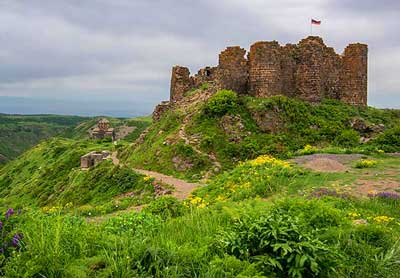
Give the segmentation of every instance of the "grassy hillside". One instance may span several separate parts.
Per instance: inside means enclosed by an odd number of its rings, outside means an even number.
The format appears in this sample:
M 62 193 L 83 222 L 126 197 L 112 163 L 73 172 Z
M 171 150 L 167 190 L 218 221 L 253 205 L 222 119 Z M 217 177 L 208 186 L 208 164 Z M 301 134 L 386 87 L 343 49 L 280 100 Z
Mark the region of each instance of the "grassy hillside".
M 80 166 L 80 157 L 91 151 L 114 150 L 114 144 L 98 141 L 62 139 L 56 138 L 41 143 L 18 158 L 0 169 L 0 189 L 1 207 L 11 206 L 24 206 L 29 205 L 40 207 L 63 206 L 71 202 L 74 206 L 92 205 L 101 207 L 87 209 L 100 210 L 108 206 L 108 211 L 117 204 L 112 198 L 127 192 L 131 192 L 133 196 L 140 196 L 140 200 L 152 196 L 153 189 L 150 182 L 143 181 L 143 175 L 137 174 L 128 168 L 114 166 L 111 161 L 104 161 L 98 166 L 88 171 L 81 171 Z M 122 206 L 130 205 L 138 201 L 138 198 L 128 198 Z
M 230 91 L 220 91 L 206 101 L 201 98 L 204 91 L 198 90 L 191 95 L 187 103 L 166 113 L 160 121 L 151 126 L 143 143 L 132 146 L 122 154 L 122 158 L 131 165 L 159 171 L 183 177 L 187 179 L 199 179 L 233 167 L 239 161 L 253 158 L 262 154 L 270 154 L 280 157 L 289 157 L 301 151 L 308 144 L 314 149 L 339 152 L 361 152 L 365 153 L 381 151 L 391 152 L 400 151 L 400 111 L 350 106 L 336 101 L 328 100 L 319 105 L 313 105 L 297 100 L 284 97 L 261 98 L 241 97 Z
M 87 118 L 72 116 L 42 115 L 10 115 L 0 114 L 0 164 L 15 158 L 26 150 L 35 145 L 42 140 L 63 133 L 69 133 L 66 132 Z
M 384 192 L 360 196 L 345 184 L 361 177 L 372 179 L 395 179 L 400 183 L 400 158 L 381 154 L 373 156 L 378 164 L 372 168 L 358 168 L 353 163 L 349 172 L 337 174 L 312 172 L 288 162 L 268 156 L 262 156 L 239 165 L 230 171 L 216 177 L 183 203 L 167 197 L 157 199 L 141 212 L 130 212 L 114 216 L 102 223 L 87 223 L 84 218 L 76 215 L 64 214 L 63 208 L 55 208 L 44 212 L 23 210 L 21 214 L 14 214 L 8 219 L 2 218 L 7 236 L 11 220 L 15 228 L 8 234 L 17 236 L 18 245 L 8 248 L 4 255 L 8 259 L 1 269 L 7 277 L 28 276 L 65 277 L 260 277 L 396 277 L 400 268 L 400 247 L 398 240 L 400 233 L 399 194 Z
M 389 153 L 400 151 L 399 111 L 352 107 L 330 100 L 316 106 L 283 97 L 264 99 L 241 97 L 230 91 L 222 91 L 208 97 L 199 90 L 192 92 L 183 105 L 170 111 L 158 122 L 151 124 L 149 119 L 110 119 L 115 127 L 138 126 L 124 140 L 114 144 L 105 140 L 86 140 L 81 137 L 95 122 L 94 118 L 82 123 L 70 133 L 70 139 L 54 138 L 40 143 L 0 169 L 0 275 L 7 277 L 239 277 L 344 277 L 398 277 L 400 263 L 400 155 Z M 157 183 L 152 178 L 135 173 L 131 166 L 149 169 L 193 180 L 209 178 L 183 201 L 170 196 L 156 197 Z M 93 150 L 120 151 L 121 164 L 117 167 L 110 161 L 105 161 L 88 171 L 79 170 L 79 156 Z M 327 169 L 320 166 L 327 162 Z M 140 131 L 147 131 L 139 137 Z
M 87 139 L 89 135 L 88 131 L 95 126 L 101 117 L 89 118 L 73 116 L 43 115 L 10 115 L 0 114 L 0 165 L 15 158 L 22 153 L 42 141 L 55 136 L 66 138 L 79 139 Z M 111 118 L 107 117 L 110 121 L 112 126 L 116 129 L 117 133 L 121 130 L 126 130 L 127 136 L 122 139 L 127 142 L 132 142 L 139 136 L 141 132 L 151 124 L 151 117 L 141 117 L 129 119 L 125 119 Z

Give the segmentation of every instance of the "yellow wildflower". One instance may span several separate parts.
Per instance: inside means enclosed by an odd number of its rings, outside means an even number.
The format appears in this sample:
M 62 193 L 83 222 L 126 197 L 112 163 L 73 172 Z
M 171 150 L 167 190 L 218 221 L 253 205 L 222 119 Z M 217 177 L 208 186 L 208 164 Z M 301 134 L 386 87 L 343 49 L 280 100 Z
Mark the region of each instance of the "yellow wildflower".
M 348 212 L 348 217 L 350 217 L 350 218 L 354 219 L 361 216 L 359 215 L 361 214 L 354 212 L 350 212 L 349 214 Z
M 258 166 L 266 164 L 272 164 L 272 166 L 276 166 L 284 168 L 289 168 L 290 166 L 291 165 L 287 162 L 273 157 L 268 155 L 261 155 L 255 159 L 248 162 L 251 166 Z
M 382 215 L 384 216 L 377 216 L 373 217 L 373 220 L 378 223 L 386 223 L 394 220 L 394 218 L 386 216 Z
M 226 197 L 222 195 L 218 195 L 220 196 L 217 196 L 216 201 L 222 202 L 226 201 Z
M 151 178 L 152 177 L 145 175 L 147 176 L 143 177 L 143 180 L 146 181 L 150 180 Z

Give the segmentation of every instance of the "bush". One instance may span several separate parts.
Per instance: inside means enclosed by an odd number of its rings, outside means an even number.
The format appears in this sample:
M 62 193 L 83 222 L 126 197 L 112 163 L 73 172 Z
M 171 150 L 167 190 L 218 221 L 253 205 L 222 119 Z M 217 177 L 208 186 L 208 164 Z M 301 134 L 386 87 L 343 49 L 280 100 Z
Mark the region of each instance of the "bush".
M 262 271 L 267 277 L 275 276 L 282 277 L 309 277 L 317 275 L 323 276 L 333 271 L 333 267 L 340 265 L 340 258 L 335 251 L 318 239 L 315 234 L 302 229 L 299 219 L 286 214 L 269 212 L 253 217 L 246 217 L 235 222 L 231 230 L 222 232 L 220 236 L 217 240 L 217 244 L 227 253 L 234 256 L 239 259 L 257 263 L 258 269 Z
M 376 167 L 377 163 L 377 161 L 373 160 L 366 159 L 362 159 L 362 160 L 357 161 L 355 165 L 355 168 L 371 168 Z
M 371 145 L 375 146 L 380 149 L 386 152 L 399 152 L 400 150 L 400 126 L 398 126 L 391 129 L 386 130 L 385 132 L 380 135 L 375 139 L 371 141 Z
M 165 219 L 172 217 L 177 217 L 182 215 L 184 211 L 184 207 L 182 203 L 177 199 L 171 196 L 163 196 L 157 199 L 144 209 L 144 211 L 152 214 L 161 216 L 164 220 Z
M 204 107 L 204 112 L 206 115 L 215 116 L 222 116 L 228 113 L 234 113 L 236 108 L 237 108 L 237 104 L 238 98 L 236 93 L 230 90 L 223 90 L 219 91 L 208 100 Z
M 346 147 L 354 147 L 358 145 L 360 141 L 360 137 L 359 133 L 353 130 L 344 130 L 335 138 L 334 142 L 337 146 Z
M 195 196 L 205 199 L 206 203 L 230 199 L 235 201 L 242 200 L 258 196 L 261 197 L 267 197 L 281 188 L 283 184 L 288 184 L 298 175 L 303 173 L 302 170 L 293 166 L 288 162 L 266 155 L 262 155 L 253 160 L 242 163 L 231 171 L 219 175 L 209 182 L 206 187 L 200 188 L 193 193 Z

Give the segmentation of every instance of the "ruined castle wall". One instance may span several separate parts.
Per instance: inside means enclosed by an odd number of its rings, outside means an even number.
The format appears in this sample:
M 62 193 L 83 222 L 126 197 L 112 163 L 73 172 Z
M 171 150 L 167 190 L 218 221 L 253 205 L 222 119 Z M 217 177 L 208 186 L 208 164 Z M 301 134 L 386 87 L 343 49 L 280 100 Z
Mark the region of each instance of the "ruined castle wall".
M 282 83 L 281 76 L 282 78 L 281 59 L 281 48 L 277 41 L 271 42 L 258 42 L 252 45 L 248 56 L 249 64 L 249 94 L 258 97 L 267 97 L 282 94 Z
M 177 66 L 172 69 L 171 88 L 171 101 L 176 102 L 181 100 L 186 92 L 193 88 L 199 88 L 204 82 L 212 83 L 213 90 L 222 89 L 230 89 L 242 94 L 247 94 L 257 97 L 268 97 L 278 95 L 284 95 L 290 97 L 295 97 L 311 103 L 319 103 L 325 98 L 337 99 L 353 105 L 367 105 L 367 46 L 363 44 L 352 44 L 347 47 L 342 56 L 335 53 L 334 49 L 326 46 L 320 37 L 311 36 L 302 40 L 297 44 L 288 44 L 281 47 L 277 41 L 267 42 L 258 42 L 252 45 L 246 59 L 246 50 L 237 46 L 229 47 L 220 53 L 218 66 L 201 68 L 195 76 L 190 76 L 189 68 Z M 159 107 L 160 112 L 165 107 Z
M 232 90 L 237 92 L 243 94 L 247 93 L 248 71 L 247 59 L 245 58 L 246 50 L 237 46 L 233 47 L 229 47 L 223 51 L 219 55 L 219 63 L 217 71 L 217 76 L 216 80 L 218 88 Z
M 281 56 L 281 86 L 282 94 L 289 97 L 295 97 L 296 89 L 295 76 L 296 68 L 297 46 L 292 44 L 288 44 L 280 49 L 282 53 Z
M 342 60 L 340 55 L 336 54 L 333 48 L 329 47 L 325 47 L 323 55 L 323 62 L 322 74 L 323 78 L 322 91 L 324 98 L 339 99 L 340 97 L 340 92 L 341 88 L 340 81 L 340 77 L 342 66 Z
M 323 73 L 320 71 L 323 67 L 323 50 L 324 45 L 321 38 L 315 37 L 310 37 L 299 42 L 297 53 L 298 60 L 295 75 L 296 98 L 313 103 L 317 103 L 321 101 L 323 97 Z
M 208 83 L 214 83 L 218 77 L 217 74 L 217 67 L 206 67 L 201 69 L 200 69 L 197 74 L 193 77 L 192 76 L 193 80 L 194 87 L 199 87 L 203 84 L 207 82 Z
M 190 76 L 190 72 L 188 68 L 179 66 L 174 66 L 172 70 L 171 82 L 170 93 L 170 99 L 173 103 L 174 102 L 181 100 L 184 96 L 185 93 L 193 87 L 193 81 Z
M 351 44 L 347 46 L 342 57 L 343 63 L 343 68 L 342 68 L 340 81 L 342 89 L 341 88 L 340 98 L 343 102 L 354 105 L 358 105 L 367 106 L 367 63 L 368 49 L 367 45 L 358 43 L 356 44 Z

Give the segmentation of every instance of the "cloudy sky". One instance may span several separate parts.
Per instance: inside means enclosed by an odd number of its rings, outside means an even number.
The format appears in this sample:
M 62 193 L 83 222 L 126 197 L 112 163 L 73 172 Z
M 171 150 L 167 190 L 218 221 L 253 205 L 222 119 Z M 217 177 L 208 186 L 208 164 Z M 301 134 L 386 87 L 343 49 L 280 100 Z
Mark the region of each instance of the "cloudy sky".
M 394 0 L 335 1 L 331 0 L 245 0 L 199 0 L 195 1 L 181 0 L 0 0 L 0 112 L 37 113 L 53 113 L 57 112 L 79 114 L 101 113 L 121 116 L 150 113 L 154 105 L 169 96 L 170 70 L 173 64 L 187 65 L 193 73 L 200 67 L 217 64 L 218 53 L 228 45 L 239 45 L 247 49 L 254 42 L 260 40 L 277 40 L 283 44 L 288 42 L 295 43 L 310 33 L 310 17 L 322 20 L 322 25 L 314 27 L 314 34 L 322 36 L 326 44 L 334 47 L 340 54 L 348 43 L 360 42 L 369 44 L 369 105 L 380 107 L 400 107 L 400 1 Z

